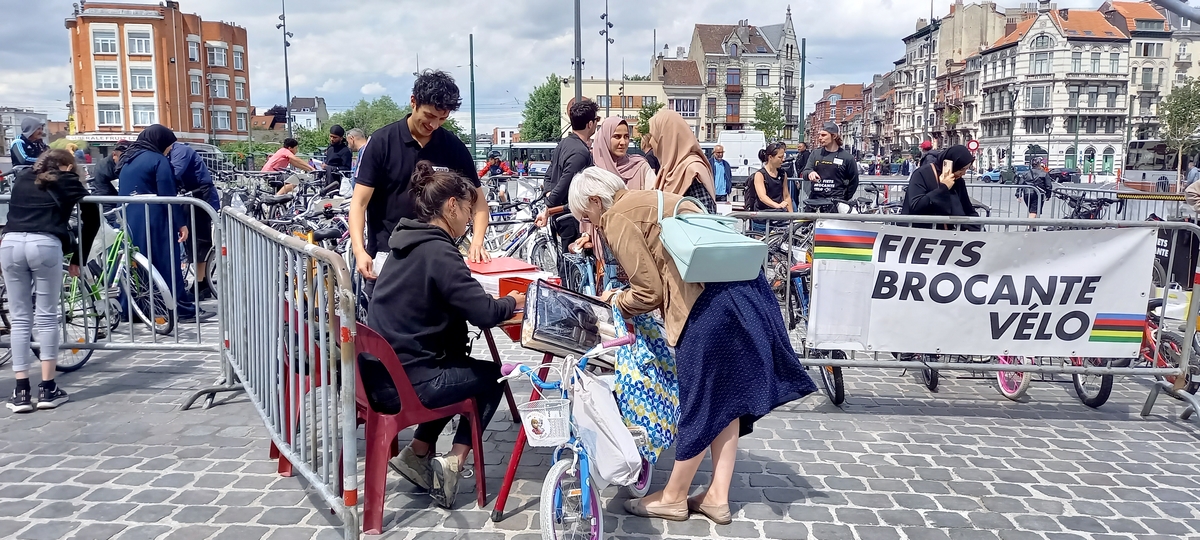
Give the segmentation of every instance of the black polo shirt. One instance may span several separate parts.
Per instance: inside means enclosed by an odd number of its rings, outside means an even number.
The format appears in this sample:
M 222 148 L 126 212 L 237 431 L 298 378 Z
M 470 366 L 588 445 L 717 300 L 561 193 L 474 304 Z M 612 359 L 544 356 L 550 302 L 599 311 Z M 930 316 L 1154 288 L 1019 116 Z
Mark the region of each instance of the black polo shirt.
M 357 183 L 375 189 L 367 208 L 367 252 L 373 254 L 387 250 L 388 239 L 401 218 L 416 219 L 415 208 L 408 188 L 416 163 L 426 159 L 436 167 L 443 167 L 457 172 L 478 187 L 480 183 L 473 159 L 467 147 L 452 132 L 440 127 L 433 133 L 428 143 L 423 147 L 413 138 L 406 118 L 388 125 L 373 133 L 370 141 L 360 158 Z

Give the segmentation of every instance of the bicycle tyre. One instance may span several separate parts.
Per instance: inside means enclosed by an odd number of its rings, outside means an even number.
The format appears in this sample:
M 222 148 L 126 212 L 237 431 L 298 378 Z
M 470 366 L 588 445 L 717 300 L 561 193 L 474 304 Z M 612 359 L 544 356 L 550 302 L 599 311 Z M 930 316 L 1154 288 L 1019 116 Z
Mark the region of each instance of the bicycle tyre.
M 831 366 L 820 366 L 822 376 L 821 378 L 824 391 L 829 399 L 834 405 L 839 406 L 843 404 L 845 400 L 844 380 L 841 367 Z
M 1153 264 L 1152 275 L 1152 280 L 1155 287 L 1166 287 L 1169 281 L 1167 272 L 1166 271 L 1159 261 L 1155 260 Z
M 604 535 L 603 515 L 598 492 L 594 484 L 587 486 L 590 492 L 590 510 L 592 517 L 586 524 L 583 519 L 581 478 L 577 470 L 573 470 L 573 459 L 561 459 L 549 469 L 542 486 L 539 511 L 541 532 L 543 540 L 556 540 L 560 538 L 587 538 L 593 540 L 600 540 Z M 560 534 L 561 527 L 568 535 Z
M 174 300 L 164 279 L 142 254 L 134 252 L 132 256 L 132 265 L 126 260 L 121 261 L 118 280 L 123 280 L 121 291 L 128 291 L 130 298 L 128 302 L 135 316 L 153 332 L 163 335 L 169 335 L 174 329 L 175 321 Z
M 1091 408 L 1097 408 L 1103 405 L 1110 397 L 1114 379 L 1114 375 L 1089 375 L 1076 373 L 1072 375 L 1073 385 L 1078 397 L 1083 404 Z M 1073 365 L 1082 366 L 1085 361 L 1095 366 L 1105 366 L 1109 364 L 1107 360 L 1099 358 L 1071 358 Z M 1095 381 L 1099 381 L 1094 391 L 1089 388 Z
M 999 392 L 1008 399 L 1016 401 L 1025 396 L 1032 382 L 1032 372 L 1010 372 L 996 371 L 996 381 Z M 1020 356 L 997 356 L 993 358 L 996 364 L 1015 364 L 1030 365 L 1034 363 L 1034 358 Z
M 92 289 L 91 285 L 83 278 L 74 278 L 65 274 L 65 291 L 69 293 L 61 298 L 61 308 L 59 315 L 60 329 L 62 333 L 61 340 L 65 343 L 94 343 L 97 339 L 99 323 L 98 318 L 87 296 Z M 59 349 L 56 365 L 56 370 L 60 372 L 73 372 L 81 369 L 94 354 L 94 350 L 85 348 L 67 349 Z
M 1184 336 L 1175 332 L 1163 331 L 1159 347 L 1166 360 L 1168 365 L 1159 365 L 1155 367 L 1178 367 L 1183 357 L 1182 351 L 1188 348 L 1184 347 Z M 1174 390 L 1168 393 L 1176 399 L 1184 399 L 1179 395 L 1180 391 L 1195 394 L 1200 385 L 1200 365 L 1196 364 L 1196 358 L 1192 358 L 1189 364 L 1189 374 L 1185 377 L 1186 381 L 1181 391 Z M 1178 376 L 1157 376 L 1158 379 L 1166 381 L 1174 385 Z
M 638 478 L 635 483 L 625 487 L 632 498 L 640 498 L 645 496 L 649 493 L 653 478 L 654 465 L 643 457 L 641 460 L 641 467 Z
M 549 238 L 545 235 L 539 233 L 529 246 L 526 258 L 527 262 L 533 265 L 543 272 L 556 273 L 558 269 L 558 261 L 557 253 Z

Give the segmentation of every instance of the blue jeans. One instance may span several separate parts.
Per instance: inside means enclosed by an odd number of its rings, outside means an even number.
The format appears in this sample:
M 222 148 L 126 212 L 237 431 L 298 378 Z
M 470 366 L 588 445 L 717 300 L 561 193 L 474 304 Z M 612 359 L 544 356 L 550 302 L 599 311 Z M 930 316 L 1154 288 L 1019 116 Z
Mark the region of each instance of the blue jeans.
M 0 245 L 0 267 L 6 288 L 10 314 L 11 332 L 12 366 L 15 373 L 29 370 L 37 360 L 29 346 L 36 327 L 37 341 L 41 346 L 41 361 L 53 361 L 57 358 L 59 338 L 58 316 L 60 299 L 63 282 L 63 256 L 61 241 L 53 236 L 37 233 L 10 232 L 5 234 Z

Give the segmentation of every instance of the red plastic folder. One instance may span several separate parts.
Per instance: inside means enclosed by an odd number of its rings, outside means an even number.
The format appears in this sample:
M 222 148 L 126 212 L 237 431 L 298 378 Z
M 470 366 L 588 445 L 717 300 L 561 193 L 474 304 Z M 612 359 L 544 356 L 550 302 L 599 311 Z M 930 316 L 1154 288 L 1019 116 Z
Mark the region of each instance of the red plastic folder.
M 531 272 L 537 271 L 537 267 L 519 259 L 503 257 L 494 259 L 487 263 L 475 263 L 467 262 L 472 273 L 488 275 L 501 274 Z

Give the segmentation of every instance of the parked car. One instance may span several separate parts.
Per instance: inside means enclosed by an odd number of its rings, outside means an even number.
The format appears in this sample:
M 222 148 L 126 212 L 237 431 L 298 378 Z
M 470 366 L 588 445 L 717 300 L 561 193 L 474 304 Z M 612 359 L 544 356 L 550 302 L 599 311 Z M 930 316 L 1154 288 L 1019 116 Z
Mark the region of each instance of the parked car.
M 985 182 L 1001 182 L 1003 174 L 1002 169 L 994 169 L 983 173 L 978 177 Z M 1019 183 L 1022 178 L 1027 178 L 1032 175 L 1030 166 L 1026 165 L 1015 165 L 1014 168 L 1015 169 L 1014 182 Z
M 1048 174 L 1053 182 L 1068 182 L 1079 183 L 1081 180 L 1081 176 L 1079 171 L 1075 169 L 1057 168 L 1050 170 Z

